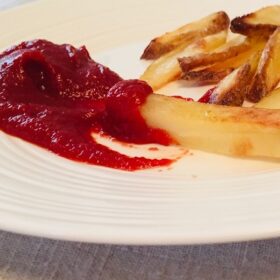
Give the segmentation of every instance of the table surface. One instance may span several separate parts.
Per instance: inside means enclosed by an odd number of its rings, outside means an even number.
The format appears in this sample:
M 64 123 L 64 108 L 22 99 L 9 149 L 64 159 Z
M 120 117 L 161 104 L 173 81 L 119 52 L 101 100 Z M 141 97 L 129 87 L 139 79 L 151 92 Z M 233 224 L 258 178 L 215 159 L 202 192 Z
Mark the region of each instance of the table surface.
M 228 280 L 233 279 L 239 280 L 280 279 L 280 239 L 275 239 L 262 241 L 211 245 L 181 246 L 130 246 L 100 245 L 59 241 L 25 236 L 0 231 L 0 280 L 31 280 L 35 279 L 50 280 L 60 279 L 71 280 L 82 280 L 86 279 L 101 280 L 149 280 L 167 280 L 211 279 L 215 280 L 224 279 Z M 0 10 L 23 4 L 32 0 L 0 0 Z

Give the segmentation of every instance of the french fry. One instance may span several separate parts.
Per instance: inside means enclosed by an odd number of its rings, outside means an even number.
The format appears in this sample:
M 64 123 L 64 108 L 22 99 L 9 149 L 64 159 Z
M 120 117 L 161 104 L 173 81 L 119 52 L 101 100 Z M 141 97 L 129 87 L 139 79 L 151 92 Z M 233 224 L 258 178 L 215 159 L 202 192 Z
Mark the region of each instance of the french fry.
M 280 88 L 277 88 L 268 94 L 257 103 L 253 106 L 257 108 L 275 109 L 280 109 Z
M 227 41 L 220 36 L 218 40 L 213 40 L 214 44 L 210 48 L 206 39 L 216 37 L 209 36 L 186 47 L 181 46 L 158 59 L 148 67 L 141 78 L 146 80 L 155 90 L 171 81 L 180 77 L 190 81 L 209 82 L 220 82 L 213 91 L 210 98 L 210 105 L 197 102 L 189 102 L 179 99 L 155 94 L 149 95 L 141 109 L 141 114 L 149 126 L 165 130 L 179 144 L 191 149 L 196 149 L 233 156 L 267 157 L 280 159 L 280 149 L 279 145 L 280 133 L 280 88 L 274 91 L 265 97 L 252 108 L 238 107 L 242 105 L 245 97 L 253 101 L 257 101 L 277 86 L 280 79 L 280 26 L 280 6 L 276 5 L 262 9 L 256 12 L 233 20 L 230 28 L 235 32 L 250 36 L 243 41 L 239 39 L 223 44 Z M 183 74 L 180 70 L 179 64 L 174 62 L 178 57 L 182 66 Z
M 177 60 L 178 57 L 187 56 L 192 56 L 200 53 L 212 51 L 214 49 L 225 43 L 227 35 L 227 31 L 223 31 L 216 34 L 207 36 L 203 38 L 198 40 L 192 44 L 187 47 L 180 47 L 171 52 L 164 55 L 158 59 L 153 62 L 145 71 L 140 78 L 150 84 L 153 89 L 156 90 L 170 82 L 180 77 L 181 73 L 181 69 Z
M 213 91 L 210 98 L 209 103 L 222 105 L 239 106 L 243 104 L 245 98 L 247 83 L 248 82 L 246 78 L 250 72 L 250 65 L 246 63 L 239 68 L 235 70 L 221 81 Z
M 276 5 L 272 6 L 269 6 L 261 9 L 249 14 L 240 17 L 234 18 L 231 22 L 231 28 L 230 26 L 232 32 L 238 33 L 250 36 L 258 34 L 264 36 L 269 36 L 280 24 L 280 16 L 279 18 L 280 10 L 280 5 Z
M 252 85 L 247 95 L 247 99 L 254 102 L 258 101 L 268 93 L 276 87 L 280 80 L 280 28 L 279 26 L 270 37 L 262 53 L 256 73 L 253 80 Z
M 199 54 L 191 56 L 178 58 L 179 63 L 181 68 L 183 72 L 187 72 L 195 68 L 210 65 L 215 63 L 221 61 L 234 57 L 245 51 L 249 50 L 252 46 L 252 40 L 249 39 L 241 35 L 227 42 L 223 45 L 212 52 Z
M 214 104 L 236 106 L 241 106 L 243 103 L 247 94 L 248 89 L 252 79 L 255 73 L 257 68 L 260 54 L 258 53 L 251 57 L 249 61 L 235 70 L 221 81 L 213 91 L 210 97 L 210 103 Z
M 233 156 L 248 156 L 280 158 L 280 147 L 279 143 L 280 135 L 280 110 L 274 110 L 251 108 L 225 106 L 195 102 L 187 102 L 180 99 L 164 96 L 157 94 L 152 94 L 147 98 L 146 102 L 141 108 L 141 113 L 149 126 L 165 130 L 177 143 L 190 149 L 196 149 L 205 151 Z
M 262 51 L 265 45 L 265 41 L 261 38 L 253 38 L 255 39 L 250 39 L 251 43 L 250 47 L 247 51 L 241 52 L 236 56 L 223 60 L 219 61 L 212 65 L 204 67 L 200 67 L 200 68 L 185 72 L 184 71 L 180 78 L 191 82 L 194 84 L 199 85 L 212 84 L 216 84 L 228 75 L 234 70 L 247 62 L 249 58 Z
M 224 78 L 231 73 L 234 69 L 233 67 L 223 68 L 215 67 L 215 65 L 211 66 L 197 70 L 187 72 L 182 74 L 180 78 L 180 79 L 185 80 L 189 82 L 193 85 L 197 85 L 198 86 L 216 84 L 218 83 Z
M 214 13 L 197 21 L 187 24 L 171 32 L 165 34 L 152 40 L 149 44 L 145 49 L 140 59 L 156 59 L 165 54 L 177 48 L 181 45 L 187 46 L 196 40 L 205 36 L 217 33 L 223 30 L 227 30 L 229 26 L 229 18 L 225 12 L 221 11 L 221 12 Z
M 207 53 L 200 54 L 190 57 L 178 58 L 182 71 L 186 73 L 189 71 L 198 67 L 203 67 L 217 63 L 221 65 L 225 65 L 224 69 L 227 68 L 231 68 L 235 69 L 245 62 L 253 54 L 263 49 L 265 45 L 266 41 L 263 37 L 253 37 L 247 38 L 243 36 L 239 36 L 229 41 L 225 44 L 211 52 Z

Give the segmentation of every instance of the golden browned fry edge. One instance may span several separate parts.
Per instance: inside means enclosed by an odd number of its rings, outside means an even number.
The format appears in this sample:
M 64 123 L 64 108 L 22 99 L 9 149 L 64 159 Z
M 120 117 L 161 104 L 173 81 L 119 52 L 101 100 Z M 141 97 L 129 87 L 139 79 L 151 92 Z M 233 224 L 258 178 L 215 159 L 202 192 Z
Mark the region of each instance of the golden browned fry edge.
M 177 143 L 191 149 L 196 149 L 235 156 L 253 156 L 272 157 L 280 159 L 280 147 L 279 143 L 280 135 L 280 110 L 274 110 L 251 108 L 224 106 L 212 104 L 205 104 L 197 102 L 188 102 L 176 98 L 168 97 L 157 94 L 152 94 L 147 98 L 146 102 L 141 108 L 141 114 L 144 118 L 149 126 L 165 130 Z
M 179 63 L 181 68 L 183 72 L 187 72 L 193 69 L 198 67 L 205 66 L 213 64 L 217 62 L 223 61 L 230 58 L 238 56 L 241 53 L 245 52 L 250 49 L 252 48 L 252 44 L 256 42 L 252 40 L 247 38 L 247 39 L 240 42 L 235 45 L 231 45 L 231 41 L 227 42 L 224 46 L 222 46 L 223 50 L 218 50 L 211 53 L 201 53 L 203 54 L 196 55 L 189 57 L 184 57 L 178 58 Z
M 221 31 L 221 32 L 211 35 L 202 38 L 197 40 L 189 46 L 185 47 L 180 47 L 162 56 L 150 64 L 141 76 L 140 79 L 146 81 L 155 90 L 159 89 L 168 83 L 180 77 L 181 73 L 181 69 L 177 60 L 178 57 L 183 56 L 192 56 L 199 53 L 210 51 L 224 44 L 226 40 L 227 36 L 227 31 Z
M 232 32 L 250 36 L 258 34 L 264 36 L 269 36 L 280 24 L 280 20 L 279 16 L 280 10 L 280 5 L 276 5 L 272 6 L 268 6 L 251 13 L 247 14 L 243 16 L 234 18 L 231 22 L 230 28 Z M 273 21 L 271 18 L 273 15 Z M 279 17 L 279 22 L 277 21 Z
M 205 85 L 216 84 L 229 74 L 235 69 L 233 68 L 217 69 L 214 67 L 207 67 L 205 68 L 200 70 L 190 71 L 182 74 L 180 78 L 181 79 L 188 81 L 195 85 L 200 85 L 198 86 Z
M 141 54 L 141 59 L 156 59 L 165 54 L 173 50 L 183 44 L 185 46 L 192 43 L 195 40 L 211 34 L 217 33 L 228 28 L 230 20 L 228 16 L 225 12 L 221 11 L 220 12 L 214 13 L 206 17 L 192 23 L 183 26 L 179 28 L 174 31 L 166 33 L 163 35 L 153 39 L 145 49 L 142 55 Z
M 251 57 L 248 62 L 244 64 L 237 69 L 226 77 L 220 82 L 212 93 L 210 99 L 209 103 L 222 105 L 233 106 L 241 106 L 243 103 L 247 94 L 252 78 L 257 70 L 258 62 L 260 57 L 260 53 L 257 53 Z
M 249 58 L 263 50 L 265 43 L 262 37 L 258 40 L 254 39 L 255 44 L 252 44 L 251 48 L 248 50 L 240 53 L 236 56 L 225 60 L 220 61 L 212 65 L 207 66 L 196 69 L 186 72 L 182 73 L 181 79 L 186 80 L 192 84 L 197 85 L 216 84 L 228 75 L 234 70 L 247 62 Z
M 245 98 L 246 92 L 247 83 L 248 81 L 246 77 L 250 72 L 250 64 L 245 64 L 238 69 L 237 69 L 229 75 L 223 80 L 222 79 L 223 85 L 218 85 L 212 93 L 210 98 L 209 103 L 214 104 L 233 106 L 241 106 L 243 103 Z M 223 83 L 228 83 L 228 85 L 224 85 Z
M 278 27 L 270 37 L 262 53 L 257 70 L 252 82 L 250 89 L 247 94 L 247 99 L 253 102 L 257 102 L 269 92 L 276 87 L 280 80 L 280 27 Z

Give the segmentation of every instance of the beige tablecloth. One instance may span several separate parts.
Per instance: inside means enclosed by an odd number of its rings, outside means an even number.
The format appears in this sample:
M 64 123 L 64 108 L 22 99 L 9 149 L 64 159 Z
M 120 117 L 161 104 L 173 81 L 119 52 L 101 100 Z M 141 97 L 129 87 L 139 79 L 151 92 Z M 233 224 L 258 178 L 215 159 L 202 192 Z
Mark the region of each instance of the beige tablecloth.
M 188 279 L 203 280 L 211 279 L 216 280 L 223 279 L 228 280 L 232 279 L 241 280 L 280 279 L 280 239 L 254 242 L 250 242 L 215 245 L 189 246 L 170 246 L 152 247 L 100 245 L 65 242 L 24 236 L 4 232 L 0 232 L 0 280 L 31 280 L 35 279 L 50 280 L 60 279 L 67 280 L 82 280 L 86 279 L 101 280 L 182 280 Z M 0 0 L 0 9 L 6 9 L 29 1 L 31 0 Z

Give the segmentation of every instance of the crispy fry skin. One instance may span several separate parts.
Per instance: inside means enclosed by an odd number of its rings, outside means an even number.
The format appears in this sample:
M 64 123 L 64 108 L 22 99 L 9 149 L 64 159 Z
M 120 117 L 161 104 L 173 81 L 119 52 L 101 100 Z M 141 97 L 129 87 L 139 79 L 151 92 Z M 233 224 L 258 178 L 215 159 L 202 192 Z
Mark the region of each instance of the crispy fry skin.
M 197 86 L 216 84 L 222 80 L 225 77 L 231 73 L 231 72 L 235 69 L 230 67 L 228 68 L 220 69 L 222 68 L 216 68 L 215 66 L 212 66 L 201 69 L 187 72 L 182 74 L 180 78 L 181 79 L 191 82 L 194 85 L 199 85 Z
M 247 95 L 247 99 L 254 102 L 257 102 L 269 92 L 275 88 L 280 80 L 280 27 L 278 27 L 270 37 L 262 53 L 256 73 L 253 80 L 252 85 Z
M 216 84 L 228 75 L 234 70 L 247 62 L 249 58 L 259 52 L 263 49 L 265 45 L 265 41 L 261 38 L 255 38 L 251 40 L 251 47 L 247 51 L 241 52 L 235 56 L 228 59 L 222 60 L 215 63 L 215 64 L 200 68 L 185 72 L 182 73 L 181 79 L 184 79 L 198 85 L 212 84 Z
M 223 31 L 216 34 L 207 36 L 203 38 L 198 40 L 194 43 L 185 48 L 183 47 L 178 48 L 154 61 L 145 71 L 140 78 L 140 79 L 144 80 L 149 83 L 154 90 L 156 90 L 165 85 L 169 82 L 174 80 L 180 77 L 181 73 L 181 69 L 177 60 L 178 57 L 183 56 L 192 56 L 196 54 L 205 52 L 210 51 L 216 48 L 225 43 L 227 35 L 227 31 Z
M 181 27 L 174 31 L 165 34 L 152 40 L 146 48 L 142 54 L 141 59 L 156 59 L 165 54 L 177 48 L 182 45 L 186 46 L 190 44 L 196 40 L 205 36 L 217 33 L 223 30 L 227 30 L 229 26 L 229 18 L 225 12 L 221 11 L 210 15 L 197 21 L 187 24 Z
M 231 22 L 231 28 L 230 26 L 232 32 L 238 33 L 251 36 L 256 34 L 264 36 L 269 36 L 280 24 L 280 16 L 279 18 L 280 10 L 280 5 L 276 5 L 272 6 L 269 6 L 261 9 L 249 14 L 240 17 L 234 18 Z
M 229 155 L 234 156 L 250 156 L 280 158 L 280 147 L 279 143 L 280 139 L 280 110 L 274 110 L 225 106 L 195 102 L 188 102 L 176 98 L 168 97 L 156 94 L 152 94 L 148 98 L 146 102 L 141 109 L 141 113 L 149 126 L 162 129 L 166 131 L 180 144 L 188 148 Z
M 186 48 L 182 46 L 156 60 L 145 72 L 141 77 L 156 89 L 175 79 L 180 77 L 186 80 L 201 83 L 219 83 L 211 95 L 209 104 L 204 104 L 197 102 L 187 102 L 180 99 L 154 94 L 150 95 L 141 109 L 141 113 L 149 126 L 162 129 L 168 132 L 178 144 L 194 149 L 234 156 L 245 156 L 268 157 L 280 159 L 280 88 L 263 97 L 276 87 L 280 80 L 280 4 L 261 9 L 254 13 L 234 19 L 231 24 L 232 31 L 249 36 L 243 41 L 231 42 L 222 45 L 220 36 L 220 43 L 210 48 L 201 47 L 206 44 L 201 39 L 200 46 L 193 44 Z M 237 107 L 242 105 L 245 98 L 255 102 L 263 98 L 260 102 L 251 108 Z M 174 58 L 179 60 L 183 72 L 180 72 L 179 64 L 174 62 Z
M 258 108 L 275 109 L 280 109 L 280 88 L 277 88 L 268 94 L 257 103 L 256 103 L 254 107 Z
M 252 79 L 256 71 L 258 64 L 260 53 L 256 53 L 258 54 L 253 55 L 249 61 L 237 69 L 222 80 L 211 94 L 210 101 L 209 103 L 223 105 L 238 106 L 242 106 L 244 101 Z
M 239 36 L 231 40 L 226 43 L 212 52 L 208 53 L 204 53 L 192 56 L 186 57 L 182 57 L 178 58 L 179 63 L 181 68 L 183 72 L 187 72 L 195 68 L 209 65 L 237 56 L 241 53 L 249 50 L 252 46 L 253 40 L 247 39 L 243 36 Z
M 234 71 L 223 79 L 218 85 L 212 93 L 210 98 L 209 103 L 222 105 L 239 106 L 243 104 L 245 98 L 247 83 L 248 81 L 246 77 L 250 74 L 250 65 L 246 63 L 239 68 Z

